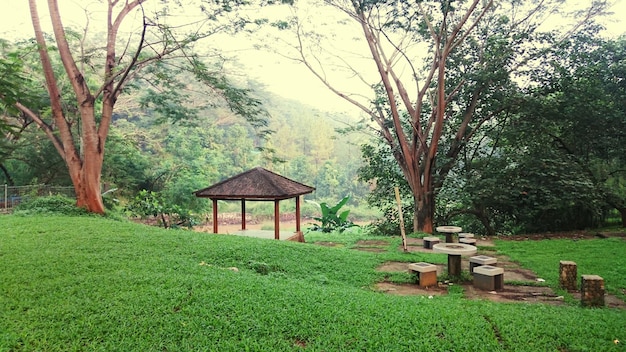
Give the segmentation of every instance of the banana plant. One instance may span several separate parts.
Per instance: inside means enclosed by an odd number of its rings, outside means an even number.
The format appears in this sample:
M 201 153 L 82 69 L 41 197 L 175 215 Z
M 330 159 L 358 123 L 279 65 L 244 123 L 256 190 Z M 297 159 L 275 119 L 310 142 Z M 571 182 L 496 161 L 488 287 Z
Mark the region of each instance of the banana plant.
M 314 219 L 321 222 L 321 224 L 314 224 L 311 229 L 312 231 L 327 232 L 337 231 L 342 232 L 350 227 L 358 226 L 347 219 L 351 210 L 345 210 L 339 213 L 339 211 L 348 201 L 350 197 L 346 196 L 338 203 L 331 207 L 325 202 L 319 203 L 319 204 L 308 200 L 308 202 L 318 205 L 321 211 L 321 217 L 314 217 Z

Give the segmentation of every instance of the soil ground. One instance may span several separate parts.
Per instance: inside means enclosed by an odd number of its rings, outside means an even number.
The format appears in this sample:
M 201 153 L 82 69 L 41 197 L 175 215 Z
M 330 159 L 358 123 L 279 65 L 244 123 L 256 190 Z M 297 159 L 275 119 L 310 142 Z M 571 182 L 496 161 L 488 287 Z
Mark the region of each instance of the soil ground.
M 496 257 L 498 261 L 497 266 L 505 268 L 503 289 L 495 291 L 484 291 L 474 288 L 471 282 L 463 283 L 465 297 L 469 299 L 483 299 L 499 302 L 519 302 L 542 303 L 556 305 L 564 305 L 564 297 L 556 295 L 552 289 L 541 285 L 541 279 L 532 271 L 521 267 L 507 257 L 497 254 L 494 242 L 487 238 L 476 238 L 479 249 L 476 255 L 485 255 Z M 424 297 L 447 294 L 449 283 L 439 283 L 436 287 L 422 288 L 415 284 L 398 284 L 384 281 L 376 284 L 376 289 L 387 294 L 402 295 L 419 295 Z M 509 236 L 501 238 L 507 240 L 538 240 L 562 238 L 578 239 L 595 238 L 603 238 L 617 236 L 626 238 L 625 233 L 573 232 L 561 233 L 535 234 L 520 236 Z M 371 252 L 383 252 L 387 250 L 388 242 L 384 240 L 378 241 L 359 241 L 352 249 Z M 387 262 L 380 266 L 377 270 L 384 272 L 408 272 L 408 262 Z M 241 230 L 240 218 L 230 222 L 219 223 L 219 233 L 236 234 Z M 422 239 L 408 238 L 407 247 L 410 252 L 428 252 L 432 254 L 432 250 L 424 249 Z M 626 309 L 626 303 L 622 300 L 615 296 L 607 294 L 605 300 L 607 307 Z M 247 230 L 260 230 L 264 228 L 273 227 L 273 221 L 247 223 Z M 284 219 L 281 216 L 280 229 L 290 231 L 295 230 L 295 221 L 291 219 Z M 195 231 L 207 232 L 212 233 L 212 225 L 196 226 Z M 343 244 L 331 242 L 315 242 L 316 245 L 335 247 L 343 246 Z M 462 262 L 463 270 L 469 271 L 467 257 Z M 441 275 L 445 269 L 445 265 L 438 265 L 437 274 Z M 580 300 L 580 292 L 570 292 L 575 300 Z M 302 220 L 302 227 L 305 228 L 310 221 Z M 515 285 L 507 284 L 514 281 Z M 402 251 L 401 245 L 397 250 Z

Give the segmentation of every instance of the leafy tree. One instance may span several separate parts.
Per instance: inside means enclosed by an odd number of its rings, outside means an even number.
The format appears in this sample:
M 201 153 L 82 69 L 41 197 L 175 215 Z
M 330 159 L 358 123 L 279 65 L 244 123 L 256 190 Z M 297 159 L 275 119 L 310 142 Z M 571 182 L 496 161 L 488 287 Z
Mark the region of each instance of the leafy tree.
M 332 91 L 360 109 L 372 121 L 380 139 L 389 145 L 389 149 L 411 191 L 414 207 L 413 225 L 415 231 L 432 232 L 433 228 L 436 195 L 449 173 L 453 168 L 463 147 L 494 119 L 507 111 L 517 100 L 499 99 L 517 89 L 513 79 L 524 69 L 531 67 L 535 59 L 546 55 L 552 46 L 572 34 L 580 23 L 586 22 L 599 13 L 605 4 L 596 1 L 580 15 L 570 31 L 560 35 L 556 32 L 539 33 L 540 25 L 562 5 L 562 1 L 544 1 L 530 5 L 517 1 L 498 2 L 477 0 L 467 1 L 421 1 L 414 3 L 403 1 L 333 1 L 328 2 L 342 12 L 359 28 L 379 81 L 368 81 L 366 75 L 345 57 L 339 57 L 337 61 L 348 64 L 347 70 L 373 87 L 376 92 L 374 101 L 364 101 L 340 88 L 331 79 L 321 64 L 327 61 L 320 53 L 333 55 L 319 46 L 324 36 L 306 31 L 306 23 L 298 20 L 277 24 L 278 27 L 290 26 L 296 30 L 296 59 L 303 63 Z M 306 46 L 308 38 L 314 38 L 310 47 Z
M 126 125 L 125 128 L 116 128 L 111 130 L 108 137 L 108 143 L 107 152 L 104 159 L 102 179 L 106 189 L 117 188 L 116 194 L 130 198 L 139 191 L 144 188 L 149 177 L 148 173 L 151 167 L 152 161 L 147 155 L 143 153 L 139 147 L 138 139 L 136 135 L 139 132 L 133 127 Z
M 403 176 L 401 171 L 397 163 L 390 152 L 388 144 L 380 141 L 377 145 L 371 144 L 364 144 L 362 147 L 362 153 L 365 160 L 363 165 L 359 170 L 359 177 L 361 181 L 374 183 L 370 185 L 371 190 L 366 197 L 368 204 L 381 210 L 384 218 L 376 223 L 375 225 L 379 232 L 383 234 L 398 234 L 400 227 L 400 223 L 398 213 L 398 208 L 396 199 L 390 195 L 395 193 L 395 187 L 398 187 L 401 195 L 411 195 L 410 188 Z M 412 201 L 403 198 L 403 217 L 410 218 L 413 212 Z
M 43 32 L 36 0 L 28 0 L 41 67 L 50 101 L 49 109 L 43 109 L 13 94 L 4 94 L 2 98 L 5 104 L 11 104 L 34 121 L 50 140 L 65 163 L 76 192 L 77 205 L 95 213 L 104 213 L 104 208 L 100 188 L 106 141 L 109 133 L 116 104 L 122 94 L 145 83 L 152 87 L 143 102 L 144 106 L 153 108 L 167 118 L 182 119 L 195 115 L 196 109 L 182 109 L 182 103 L 189 103 L 189 97 L 179 90 L 184 86 L 181 71 L 210 88 L 211 96 L 222 99 L 233 112 L 246 118 L 261 129 L 266 124 L 264 112 L 259 101 L 250 96 L 249 91 L 235 87 L 219 71 L 215 71 L 193 53 L 193 44 L 224 29 L 240 29 L 247 21 L 224 22 L 240 4 L 224 3 L 201 4 L 198 12 L 208 15 L 201 25 L 181 34 L 168 18 L 173 9 L 149 13 L 142 0 L 120 2 L 116 0 L 106 0 L 106 39 L 102 48 L 88 47 L 85 40 L 64 26 L 57 0 L 47 1 L 54 35 L 53 46 Z M 123 29 L 133 13 L 138 13 L 141 22 L 137 33 L 122 39 Z M 63 72 L 56 71 L 55 63 L 57 59 L 62 63 Z M 66 80 L 71 88 L 71 93 L 67 92 L 62 84 Z
M 626 193 L 621 185 L 626 177 L 626 147 L 624 143 L 626 126 L 626 37 L 615 40 L 603 40 L 590 33 L 584 33 L 562 44 L 560 55 L 549 62 L 553 68 L 551 75 L 538 78 L 538 87 L 533 91 L 533 103 L 525 105 L 530 109 L 525 117 L 528 123 L 534 123 L 538 128 L 534 131 L 545 135 L 555 153 L 569 162 L 568 169 L 578 170 L 593 188 L 590 193 L 621 214 L 622 224 L 626 227 Z
M 9 169 L 8 165 L 12 159 L 19 159 L 26 160 L 20 156 L 13 156 L 14 152 L 27 143 L 25 139 L 21 137 L 23 132 L 28 130 L 32 122 L 14 106 L 18 100 L 29 102 L 32 106 L 44 106 L 47 102 L 36 94 L 36 83 L 25 69 L 34 50 L 34 46 L 28 43 L 24 44 L 20 50 L 15 50 L 11 44 L 4 40 L 0 40 L 0 133 L 4 136 L 0 140 L 0 167 L 6 183 L 13 185 L 17 182 Z
M 530 89 L 519 109 L 486 132 L 480 141 L 465 147 L 460 164 L 454 171 L 455 177 L 447 179 L 440 197 L 448 206 L 442 217 L 455 217 L 455 222 L 463 222 L 464 229 L 478 231 L 478 227 L 467 215 L 479 220 L 488 233 L 505 232 L 529 232 L 579 229 L 598 226 L 604 217 L 609 206 L 618 209 L 624 198 L 623 190 L 618 186 L 623 177 L 623 138 L 626 125 L 624 106 L 625 96 L 624 91 L 623 40 L 606 41 L 598 37 L 594 28 L 590 28 L 557 45 L 555 52 L 546 57 L 541 70 L 529 72 Z

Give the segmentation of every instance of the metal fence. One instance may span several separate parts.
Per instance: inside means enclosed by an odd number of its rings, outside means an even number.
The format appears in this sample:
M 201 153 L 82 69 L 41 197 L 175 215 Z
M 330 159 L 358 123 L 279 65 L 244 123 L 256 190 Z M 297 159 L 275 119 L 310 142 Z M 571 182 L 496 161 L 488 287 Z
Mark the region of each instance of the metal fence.
M 8 211 L 10 209 L 19 204 L 27 199 L 31 198 L 54 195 L 64 195 L 70 197 L 75 197 L 75 192 L 73 186 L 60 186 L 40 185 L 18 186 L 9 186 L 6 184 L 0 188 L 0 210 Z

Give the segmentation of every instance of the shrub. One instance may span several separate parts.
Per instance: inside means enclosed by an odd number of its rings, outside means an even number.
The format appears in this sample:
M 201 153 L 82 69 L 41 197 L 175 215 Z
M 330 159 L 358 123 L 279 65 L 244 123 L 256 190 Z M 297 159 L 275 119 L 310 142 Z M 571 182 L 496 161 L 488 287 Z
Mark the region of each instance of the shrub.
M 14 213 L 17 214 L 27 215 L 36 214 L 60 214 L 73 216 L 80 215 L 85 215 L 89 213 L 85 210 L 87 209 L 76 207 L 76 200 L 62 195 L 51 195 L 53 196 L 27 198 L 14 208 Z
M 161 194 L 152 191 L 142 190 L 127 207 L 127 210 L 131 212 L 134 216 L 138 216 L 144 219 L 150 217 L 154 217 L 157 221 L 159 225 L 165 228 L 179 228 L 184 227 L 191 228 L 197 224 L 197 220 L 190 211 L 179 206 L 166 204 Z
M 350 212 L 349 209 L 339 213 L 340 208 L 344 206 L 349 199 L 349 196 L 345 196 L 339 203 L 334 206 L 330 207 L 325 202 L 318 204 L 322 213 L 322 217 L 314 217 L 314 219 L 321 222 L 321 224 L 314 224 L 311 229 L 312 231 L 327 232 L 331 232 L 335 231 L 342 232 L 351 227 L 358 226 L 351 221 L 347 219 Z

